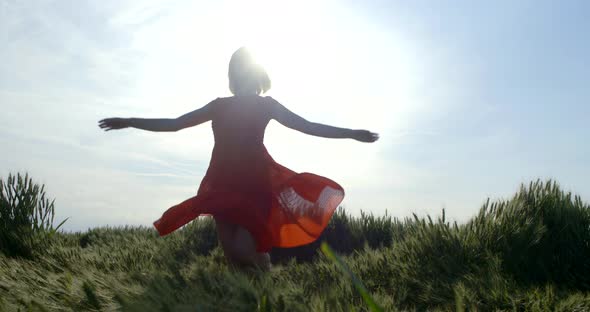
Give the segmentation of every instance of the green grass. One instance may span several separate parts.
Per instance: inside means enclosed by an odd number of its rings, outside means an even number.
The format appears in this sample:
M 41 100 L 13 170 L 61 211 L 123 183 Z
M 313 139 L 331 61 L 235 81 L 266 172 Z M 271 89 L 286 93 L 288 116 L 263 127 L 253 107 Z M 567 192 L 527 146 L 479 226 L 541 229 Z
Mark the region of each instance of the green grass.
M 590 311 L 590 207 L 579 198 L 563 191 L 554 182 L 536 182 L 522 187 L 512 199 L 504 201 L 487 201 L 478 214 L 465 224 L 448 223 L 443 213 L 438 217 L 417 217 L 401 220 L 386 216 L 378 217 L 368 214 L 353 218 L 339 209 L 319 241 L 304 247 L 285 250 L 273 250 L 272 257 L 275 266 L 270 273 L 236 271 L 228 267 L 217 244 L 213 220 L 203 218 L 168 236 L 160 238 L 153 229 L 140 227 L 98 228 L 82 233 L 55 233 L 47 250 L 28 259 L 0 254 L 0 311 L 323 311 L 373 311 L 376 307 L 391 311 Z M 337 256 L 326 257 L 318 248 L 321 241 L 326 241 Z
M 10 174 L 6 180 L 0 178 L 0 251 L 7 255 L 29 258 L 33 258 L 36 253 L 43 253 L 50 242 L 51 238 L 67 220 L 63 220 L 57 227 L 53 227 L 54 215 L 54 201 L 46 197 L 44 185 L 35 183 L 28 174 L 22 175 L 18 173 L 14 175 Z

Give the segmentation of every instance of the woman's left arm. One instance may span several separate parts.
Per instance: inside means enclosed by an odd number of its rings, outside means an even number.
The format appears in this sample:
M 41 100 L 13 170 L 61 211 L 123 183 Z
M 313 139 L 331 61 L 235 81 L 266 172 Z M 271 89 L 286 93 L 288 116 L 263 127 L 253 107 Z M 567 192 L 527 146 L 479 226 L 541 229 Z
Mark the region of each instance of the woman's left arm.
M 108 118 L 99 121 L 99 127 L 106 131 L 122 129 L 130 127 L 149 131 L 162 132 L 172 132 L 201 124 L 212 119 L 213 117 L 213 101 L 203 107 L 183 115 L 174 119 L 169 118 L 159 119 L 131 118 Z

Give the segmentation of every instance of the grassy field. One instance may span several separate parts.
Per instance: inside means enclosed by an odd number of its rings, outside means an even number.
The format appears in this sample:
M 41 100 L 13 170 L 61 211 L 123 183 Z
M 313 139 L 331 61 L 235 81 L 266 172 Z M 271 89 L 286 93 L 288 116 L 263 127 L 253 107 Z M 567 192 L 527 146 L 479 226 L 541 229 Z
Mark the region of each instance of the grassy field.
M 82 233 L 55 233 L 44 248 L 38 248 L 25 258 L 0 252 L 0 311 L 332 311 L 368 311 L 367 306 L 349 278 L 335 263 L 318 251 L 320 241 L 326 241 L 342 258 L 351 271 L 362 281 L 377 304 L 388 311 L 590 311 L 590 207 L 579 198 L 563 191 L 554 182 L 537 182 L 522 186 L 511 200 L 485 203 L 477 215 L 464 225 L 452 224 L 445 220 L 444 212 L 436 218 L 416 216 L 406 220 L 368 215 L 353 218 L 340 209 L 319 241 L 300 248 L 272 251 L 274 267 L 270 273 L 236 271 L 227 266 L 215 237 L 214 223 L 209 219 L 201 219 L 166 237 L 160 238 L 153 229 L 140 227 L 98 228 Z

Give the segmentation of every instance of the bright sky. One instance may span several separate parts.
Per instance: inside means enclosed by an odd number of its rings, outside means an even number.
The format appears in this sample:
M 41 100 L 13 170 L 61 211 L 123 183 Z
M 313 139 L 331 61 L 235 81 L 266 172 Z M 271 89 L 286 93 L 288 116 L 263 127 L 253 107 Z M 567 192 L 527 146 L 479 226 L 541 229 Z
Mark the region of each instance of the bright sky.
M 364 128 L 381 133 L 381 140 L 373 144 L 308 137 L 271 122 L 264 142 L 276 161 L 296 171 L 318 173 L 339 182 L 346 189 L 345 208 L 354 215 L 362 211 L 405 217 L 413 213 L 438 215 L 444 207 L 451 218 L 463 222 L 476 213 L 486 197 L 509 198 L 520 183 L 539 178 L 553 178 L 588 201 L 590 197 L 590 146 L 587 142 L 590 131 L 590 40 L 590 1 L 573 1 L 326 1 L 40 1 L 0 0 L 0 175 L 28 171 L 37 182 L 45 183 L 48 196 L 56 198 L 56 221 L 70 217 L 64 229 L 81 230 L 100 225 L 150 224 L 171 206 L 193 196 L 205 172 L 213 145 L 210 123 L 175 133 L 155 133 L 130 130 L 101 132 L 96 121 L 108 117 L 175 117 L 198 108 L 217 97 L 228 96 L 227 67 L 232 52 L 244 45 L 252 48 L 269 72 L 273 85 L 268 94 L 308 120 L 351 128 Z

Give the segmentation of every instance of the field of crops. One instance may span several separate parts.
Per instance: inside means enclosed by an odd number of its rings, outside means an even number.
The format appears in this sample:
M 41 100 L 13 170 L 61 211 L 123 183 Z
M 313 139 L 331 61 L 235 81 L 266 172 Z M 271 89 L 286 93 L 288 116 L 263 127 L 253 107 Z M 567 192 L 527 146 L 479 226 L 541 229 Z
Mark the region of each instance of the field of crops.
M 339 209 L 319 242 L 299 248 L 272 251 L 273 268 L 270 273 L 238 271 L 228 266 L 218 245 L 212 220 L 203 218 L 168 236 L 160 238 L 153 229 L 140 227 L 97 228 L 81 233 L 54 233 L 36 243 L 12 244 L 25 235 L 16 234 L 4 223 L 0 239 L 0 311 L 363 311 L 370 310 L 350 279 L 334 261 L 317 250 L 321 240 L 327 242 L 364 285 L 378 306 L 387 311 L 496 311 L 590 311 L 590 206 L 579 198 L 562 190 L 553 182 L 538 181 L 521 187 L 512 199 L 505 201 L 488 201 L 468 223 L 456 225 L 445 220 L 444 211 L 438 217 L 420 216 L 405 220 L 364 214 L 354 218 Z

